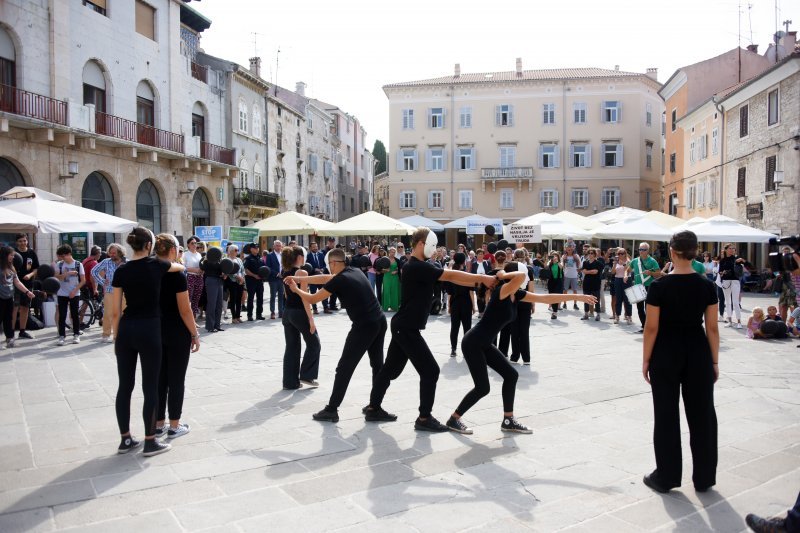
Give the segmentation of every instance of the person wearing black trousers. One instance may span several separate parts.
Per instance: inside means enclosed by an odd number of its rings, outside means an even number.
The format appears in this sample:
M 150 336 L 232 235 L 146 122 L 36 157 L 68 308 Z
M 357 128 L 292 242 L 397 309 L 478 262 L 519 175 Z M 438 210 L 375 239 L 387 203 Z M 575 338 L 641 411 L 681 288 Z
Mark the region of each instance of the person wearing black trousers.
M 317 381 L 321 348 L 319 336 L 317 332 L 310 306 L 304 303 L 298 294 L 281 290 L 285 301 L 282 323 L 285 337 L 285 351 L 283 361 L 283 390 L 298 389 L 302 387 L 315 388 L 319 386 Z M 306 291 L 308 274 L 300 268 L 305 263 L 306 257 L 305 250 L 299 246 L 287 245 L 282 248 L 281 257 L 282 268 L 281 277 L 281 285 L 286 277 L 297 276 L 301 278 L 300 287 Z M 301 336 L 307 345 L 301 361 Z
M 530 331 L 531 319 L 533 311 L 533 304 L 522 299 L 516 300 L 516 319 L 512 321 L 511 338 L 511 347 L 510 362 L 518 362 L 521 357 L 523 365 L 530 365 L 531 360 L 530 343 Z M 527 264 L 528 280 L 526 286 L 522 288 L 530 293 L 534 293 L 535 288 L 534 281 L 535 278 L 533 268 Z M 525 263 L 526 253 L 525 249 L 519 249 L 514 252 L 515 261 Z
M 603 260 L 598 258 L 597 250 L 592 248 L 588 250 L 586 257 L 581 268 L 584 277 L 583 286 L 583 293 L 595 296 L 598 300 L 594 307 L 595 313 L 595 321 L 600 321 L 600 306 L 599 299 L 601 295 L 600 291 L 601 285 L 601 275 L 604 265 Z M 581 320 L 589 320 L 589 311 L 593 308 L 587 304 L 584 304 L 584 315 Z
M 719 375 L 719 340 L 717 296 L 714 284 L 694 271 L 691 264 L 697 249 L 697 237 L 690 230 L 674 234 L 670 242 L 670 253 L 675 270 L 650 284 L 647 297 L 647 319 L 644 330 L 642 373 L 644 378 L 651 386 L 654 411 L 654 429 L 653 436 L 656 464 L 656 469 L 644 477 L 643 482 L 653 490 L 663 493 L 681 485 L 682 462 L 679 402 L 682 396 L 689 431 L 693 466 L 692 480 L 696 491 L 704 492 L 716 484 L 716 470 L 718 458 L 717 421 L 714 405 L 714 385 Z
M 259 269 L 264 265 L 260 259 L 259 246 L 255 243 L 250 243 L 244 247 L 248 254 L 243 261 L 245 280 L 245 285 L 247 292 L 247 305 L 246 312 L 248 321 L 252 321 L 254 311 L 257 320 L 264 320 L 263 311 L 264 282 L 268 280 L 260 278 Z M 256 305 L 254 310 L 254 300 Z
M 487 274 L 492 270 L 491 263 L 488 259 L 485 259 L 485 253 L 483 249 L 479 249 L 476 253 L 476 260 L 471 263 L 470 268 L 470 272 L 473 274 Z M 485 309 L 486 302 L 485 301 L 485 288 L 478 286 L 480 287 L 476 287 L 476 300 L 479 316 L 481 316 Z
M 159 394 L 158 417 L 156 424 L 156 436 L 165 436 L 171 440 L 187 434 L 190 430 L 190 426 L 180 422 L 184 397 L 186 372 L 189 364 L 190 354 L 199 350 L 200 346 L 199 336 L 191 307 L 186 276 L 180 272 L 168 272 L 162 279 L 160 296 L 162 360 L 159 378 Z M 175 262 L 177 258 L 178 240 L 172 234 L 163 233 L 156 236 L 155 253 L 161 261 Z M 169 407 L 169 425 L 165 424 L 167 407 Z
M 150 256 L 155 239 L 151 231 L 143 227 L 137 227 L 130 232 L 126 241 L 134 252 L 132 259 L 119 267 L 115 272 L 112 284 L 115 289 L 111 294 L 113 303 L 111 316 L 105 319 L 111 319 L 116 333 L 115 346 L 119 384 L 115 403 L 116 415 L 121 437 L 118 453 L 125 454 L 139 447 L 142 443 L 133 437 L 130 431 L 130 409 L 131 397 L 135 384 L 137 360 L 141 360 L 142 374 L 142 387 L 144 399 L 142 413 L 145 430 L 144 456 L 152 456 L 168 451 L 171 445 L 155 440 L 158 403 L 158 385 L 162 354 L 160 299 L 162 280 L 166 272 L 180 272 L 184 270 L 183 265 L 164 261 Z M 122 308 L 123 294 L 127 304 L 121 317 L 118 311 Z
M 448 310 L 451 320 L 450 338 L 451 346 L 451 357 L 455 357 L 457 345 L 459 329 L 463 328 L 465 334 L 472 328 L 472 315 L 476 312 L 475 293 L 474 287 L 466 287 L 447 282 L 445 286 L 448 296 Z M 462 252 L 456 252 L 454 256 L 453 270 L 457 270 L 464 271 L 466 267 L 466 255 Z
M 368 353 L 373 379 L 373 383 L 383 365 L 383 345 L 388 323 L 368 280 L 361 271 L 346 265 L 344 250 L 337 249 L 328 253 L 325 259 L 327 268 L 332 274 L 315 275 L 304 278 L 290 276 L 285 279 L 290 291 L 300 296 L 306 306 L 323 301 L 336 293 L 352 322 L 351 328 L 347 335 L 340 359 L 337 365 L 333 388 L 329 401 L 324 409 L 312 415 L 313 419 L 318 421 L 339 422 L 338 408 L 342 402 L 353 374 L 364 353 Z M 323 286 L 314 294 L 301 290 L 296 283 L 303 280 L 310 284 L 319 284 Z
M 560 257 L 559 253 L 555 251 L 551 251 L 550 256 L 550 260 L 544 268 L 549 270 L 547 282 L 548 293 L 553 294 L 562 293 L 564 284 L 564 273 L 563 268 L 560 263 Z M 559 308 L 559 304 L 551 304 L 551 319 L 556 320 Z

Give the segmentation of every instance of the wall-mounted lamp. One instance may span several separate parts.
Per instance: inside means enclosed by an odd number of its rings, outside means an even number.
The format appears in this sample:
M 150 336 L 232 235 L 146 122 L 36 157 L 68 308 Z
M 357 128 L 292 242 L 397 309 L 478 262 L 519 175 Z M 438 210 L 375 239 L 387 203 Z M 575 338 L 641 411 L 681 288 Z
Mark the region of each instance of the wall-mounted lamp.
M 186 194 L 190 194 L 194 192 L 197 188 L 196 182 L 193 180 L 189 180 L 186 182 L 186 186 L 187 190 L 183 191 L 179 191 L 179 194 L 183 195 Z
M 70 179 L 75 177 L 79 172 L 79 166 L 77 161 L 68 161 L 66 168 L 67 173 L 60 176 L 58 176 L 62 179 Z
M 778 187 L 794 188 L 794 184 L 784 184 L 784 170 L 774 170 L 773 181 L 777 188 Z

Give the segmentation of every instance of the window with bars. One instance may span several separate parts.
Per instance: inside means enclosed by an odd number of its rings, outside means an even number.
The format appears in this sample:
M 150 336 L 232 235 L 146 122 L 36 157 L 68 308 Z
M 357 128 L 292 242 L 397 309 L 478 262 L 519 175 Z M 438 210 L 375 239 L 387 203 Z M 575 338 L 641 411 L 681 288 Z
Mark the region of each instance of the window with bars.
M 773 155 L 766 158 L 765 173 L 765 191 L 772 191 L 776 190 L 776 185 L 774 179 L 775 172 L 776 168 L 776 156 Z
M 737 172 L 737 198 L 742 198 L 746 197 L 746 167 L 740 167 Z
M 749 131 L 749 105 L 743 105 L 740 109 L 740 125 L 739 132 L 740 138 L 748 135 Z

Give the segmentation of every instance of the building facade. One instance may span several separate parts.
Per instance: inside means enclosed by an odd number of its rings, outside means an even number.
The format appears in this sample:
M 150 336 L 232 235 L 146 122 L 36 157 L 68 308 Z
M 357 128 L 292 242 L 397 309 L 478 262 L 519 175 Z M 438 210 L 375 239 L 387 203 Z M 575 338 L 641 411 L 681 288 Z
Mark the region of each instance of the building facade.
M 458 64 L 453 76 L 383 86 L 390 103 L 389 215 L 398 218 L 417 213 L 444 222 L 475 213 L 512 221 L 537 212 L 568 210 L 585 215 L 622 205 L 645 209 L 660 209 L 661 119 L 663 108 L 655 68 L 644 74 L 592 68 L 584 69 L 524 70 L 518 58 L 516 71 L 462 75 Z
M 720 188 L 722 172 L 722 161 L 724 126 L 724 115 L 716 106 L 716 102 L 711 98 L 678 121 L 677 128 L 683 131 L 684 144 L 680 150 L 681 155 L 686 155 L 685 170 L 681 188 L 684 194 L 682 203 L 675 201 L 678 197 L 677 186 L 675 191 L 669 190 L 673 199 L 672 204 L 673 210 L 680 210 L 684 218 L 699 217 L 707 218 L 721 213 Z
M 211 23 L 181 0 L 162 0 L 123 2 L 61 2 L 9 0 L 0 4 L 0 59 L 2 74 L 0 98 L 0 190 L 16 185 L 35 186 L 64 196 L 68 202 L 134 220 L 156 232 L 165 231 L 186 237 L 192 233 L 194 225 L 225 224 L 228 180 L 236 174 L 235 152 L 225 146 L 225 128 L 218 76 L 195 61 L 200 35 Z M 95 233 L 92 238 L 96 244 L 105 245 L 121 236 Z M 39 249 L 53 248 L 46 235 L 39 235 Z
M 336 221 L 336 200 L 338 192 L 338 182 L 334 171 L 335 167 L 334 163 L 339 147 L 331 134 L 331 129 L 333 122 L 333 116 L 319 106 L 312 100 L 305 97 L 306 84 L 299 81 L 296 85 L 296 93 L 304 97 L 306 120 L 306 145 L 308 153 L 305 168 L 308 187 L 308 214 L 330 221 Z
M 373 210 L 374 210 L 389 217 L 390 207 L 389 202 L 390 200 L 389 171 L 385 171 L 376 175 L 374 181 Z

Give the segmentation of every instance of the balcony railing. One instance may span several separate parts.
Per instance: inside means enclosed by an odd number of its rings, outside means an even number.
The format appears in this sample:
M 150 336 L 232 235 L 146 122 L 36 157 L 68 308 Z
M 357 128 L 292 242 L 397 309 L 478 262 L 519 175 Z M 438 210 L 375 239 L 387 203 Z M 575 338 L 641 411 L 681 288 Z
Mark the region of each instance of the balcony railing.
M 251 205 L 261 207 L 276 208 L 278 207 L 279 195 L 275 193 L 264 191 L 245 188 L 234 188 L 233 203 L 235 206 L 246 205 Z
M 211 160 L 221 163 L 231 165 L 235 165 L 235 150 L 222 147 L 205 142 L 201 142 L 201 149 L 200 158 Z
M 503 167 L 501 168 L 481 168 L 481 178 L 490 180 L 501 179 L 533 179 L 533 167 Z
M 0 111 L 1 111 L 67 126 L 67 103 L 45 96 L 33 93 L 8 85 L 0 84 Z
M 191 61 L 191 73 L 192 77 L 207 84 L 208 82 L 208 67 Z
M 182 135 L 159 129 L 150 126 L 98 111 L 96 115 L 96 132 L 99 134 L 179 153 L 184 153 L 184 139 Z

